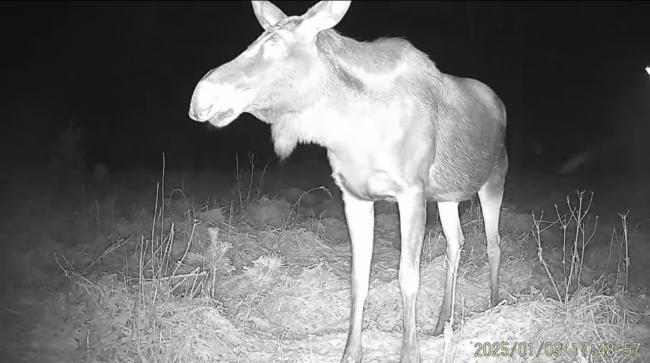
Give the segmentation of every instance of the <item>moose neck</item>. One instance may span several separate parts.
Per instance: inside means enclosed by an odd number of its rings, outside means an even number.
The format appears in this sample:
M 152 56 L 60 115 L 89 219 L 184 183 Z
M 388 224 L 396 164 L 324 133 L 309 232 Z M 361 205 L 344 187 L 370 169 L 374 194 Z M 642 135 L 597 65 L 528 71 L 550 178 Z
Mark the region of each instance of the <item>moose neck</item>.
M 301 90 L 301 95 L 295 95 L 297 100 L 293 108 L 271 122 L 275 151 L 282 160 L 294 150 L 298 143 L 314 143 L 324 147 L 331 151 L 341 144 L 349 144 L 349 136 L 361 137 L 355 132 L 351 132 L 363 118 L 372 117 L 374 105 L 378 103 L 386 105 L 395 102 L 394 89 L 398 80 L 402 82 L 413 76 L 406 57 L 420 57 L 417 50 L 405 40 L 396 38 L 381 39 L 373 42 L 361 42 L 341 36 L 333 30 L 324 30 L 318 36 L 316 42 L 318 56 L 308 77 L 312 78 L 307 89 Z M 437 70 L 434 65 L 430 70 L 435 73 Z
M 272 126 L 272 134 L 276 154 L 282 159 L 287 158 L 299 143 L 313 143 L 329 149 L 335 144 L 341 136 L 347 134 L 342 130 L 350 126 L 346 115 L 350 98 L 354 96 L 351 80 L 342 80 L 337 73 L 337 66 L 340 70 L 340 65 L 333 63 L 329 55 L 330 47 L 323 51 L 323 38 L 320 34 L 317 40 L 318 54 L 309 72 L 304 76 L 310 79 L 304 83 L 308 86 L 295 89 L 292 98 L 290 107 L 275 105 L 273 113 L 275 117 L 269 120 Z M 327 30 L 320 33 L 332 33 L 333 36 L 341 37 L 332 30 Z

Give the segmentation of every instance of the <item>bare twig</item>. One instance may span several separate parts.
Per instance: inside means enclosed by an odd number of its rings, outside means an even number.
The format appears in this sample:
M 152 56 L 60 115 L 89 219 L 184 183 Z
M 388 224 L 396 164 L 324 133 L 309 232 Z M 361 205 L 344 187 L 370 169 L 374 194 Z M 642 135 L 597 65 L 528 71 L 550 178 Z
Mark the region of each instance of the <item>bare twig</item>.
M 543 216 L 543 211 L 538 220 L 535 216 L 534 212 L 532 212 L 532 216 L 534 225 L 533 230 L 533 235 L 537 243 L 538 247 L 538 258 L 540 262 L 543 266 L 552 284 L 559 302 L 563 300 L 560 294 L 559 290 L 549 269 L 543 257 L 543 250 L 541 245 L 540 224 L 542 220 Z
M 105 257 L 109 254 L 113 252 L 121 247 L 129 241 L 131 236 L 129 235 L 120 239 L 103 250 L 101 254 L 97 257 L 82 270 L 84 272 L 88 271 L 91 268 L 98 263 Z

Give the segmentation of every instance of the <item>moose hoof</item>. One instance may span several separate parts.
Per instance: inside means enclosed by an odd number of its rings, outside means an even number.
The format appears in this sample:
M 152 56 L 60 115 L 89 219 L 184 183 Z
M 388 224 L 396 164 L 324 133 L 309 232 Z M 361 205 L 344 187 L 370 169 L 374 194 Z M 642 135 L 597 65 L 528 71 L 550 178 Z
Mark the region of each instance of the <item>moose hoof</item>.
M 354 352 L 346 351 L 343 356 L 341 360 L 341 363 L 360 363 L 362 358 L 362 355 L 360 351 L 358 352 Z

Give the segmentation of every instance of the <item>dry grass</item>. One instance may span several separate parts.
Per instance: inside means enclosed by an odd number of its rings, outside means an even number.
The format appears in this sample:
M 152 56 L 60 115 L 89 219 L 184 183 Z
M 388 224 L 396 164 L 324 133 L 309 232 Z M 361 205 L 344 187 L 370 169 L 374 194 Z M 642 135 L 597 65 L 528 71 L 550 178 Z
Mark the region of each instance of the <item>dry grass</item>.
M 4 354 L 16 361 L 226 362 L 297 361 L 334 362 L 340 359 L 347 331 L 349 311 L 349 246 L 331 243 L 321 228 L 303 227 L 320 225 L 320 221 L 301 214 L 301 200 L 315 190 L 304 191 L 294 200 L 267 198 L 262 191 L 263 170 L 254 183 L 255 167 L 251 168 L 247 184 L 238 172 L 235 203 L 195 208 L 180 189 L 165 193 L 164 181 L 157 187 L 152 216 L 141 216 L 130 225 L 115 218 L 110 241 L 94 248 L 59 251 L 55 260 L 69 281 L 65 287 L 49 290 L 23 290 L 16 293 L 22 300 L 3 303 L 4 315 L 28 325 L 20 340 L 10 339 Z M 533 214 L 531 233 L 506 232 L 502 239 L 502 305 L 489 309 L 486 258 L 479 208 L 473 203 L 462 219 L 467 241 L 459 274 L 454 319 L 442 337 L 430 336 L 437 318 L 445 272 L 445 257 L 433 254 L 444 241 L 435 226 L 427 237 L 427 255 L 422 264 L 422 285 L 418 300 L 419 337 L 423 359 L 430 362 L 475 361 L 477 352 L 490 353 L 490 348 L 515 347 L 509 361 L 622 361 L 621 351 L 609 356 L 595 349 L 613 342 L 640 342 L 642 336 L 628 334 L 641 315 L 625 308 L 629 254 L 616 254 L 614 286 L 604 277 L 585 285 L 583 260 L 596 227 L 582 193 L 575 202 L 568 198 L 565 215 L 556 207 L 557 221 L 545 221 Z M 401 334 L 401 299 L 397 282 L 399 252 L 388 245 L 376 249 L 364 322 L 365 362 L 395 361 L 398 357 Z M 610 251 L 628 251 L 627 215 L 622 215 L 620 231 L 614 231 Z M 386 212 L 378 221 L 378 233 L 392 233 L 396 216 Z M 572 355 L 554 356 L 557 345 L 580 348 Z M 559 229 L 560 240 L 548 240 L 546 230 Z M 562 252 L 549 259 L 546 251 L 558 250 Z M 532 360 L 538 348 L 542 344 L 541 355 Z M 536 259 L 531 259 L 530 250 L 536 250 Z M 94 221 L 103 220 L 97 211 Z

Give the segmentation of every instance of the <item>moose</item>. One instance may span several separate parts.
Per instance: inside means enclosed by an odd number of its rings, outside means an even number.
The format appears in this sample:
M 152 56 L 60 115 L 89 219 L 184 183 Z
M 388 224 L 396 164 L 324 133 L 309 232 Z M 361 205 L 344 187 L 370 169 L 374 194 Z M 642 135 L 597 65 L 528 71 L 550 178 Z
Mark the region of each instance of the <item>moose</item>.
M 349 9 L 350 1 L 320 1 L 301 16 L 286 16 L 279 8 L 267 1 L 252 1 L 253 11 L 264 31 L 247 49 L 233 60 L 210 71 L 199 81 L 192 95 L 189 116 L 194 120 L 223 128 L 246 111 L 270 126 L 275 152 L 281 160 L 287 158 L 299 143 L 314 143 L 326 148 L 333 179 L 341 191 L 351 242 L 351 311 L 348 335 L 341 362 L 360 362 L 362 357 L 361 333 L 364 304 L 367 297 L 374 236 L 374 202 L 380 200 L 397 201 L 400 218 L 401 246 L 399 280 L 403 309 L 403 336 L 400 354 L 401 362 L 420 362 L 416 328 L 416 299 L 420 282 L 419 265 L 425 230 L 427 200 L 436 201 L 447 246 L 446 251 L 448 264 L 443 302 L 434 335 L 440 334 L 451 315 L 460 250 L 464 242 L 458 211 L 459 202 L 479 196 L 486 234 L 490 276 L 490 302 L 494 307 L 498 302 L 500 252 L 499 217 L 508 162 L 505 145 L 506 111 L 502 101 L 488 86 L 474 79 L 462 78 L 442 73 L 428 57 L 404 39 L 384 38 L 369 42 L 361 42 L 341 35 L 332 28 L 338 24 Z

